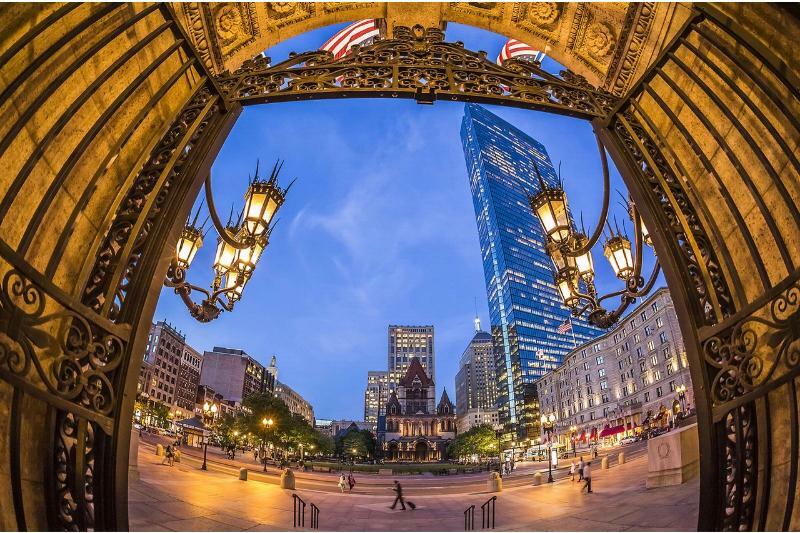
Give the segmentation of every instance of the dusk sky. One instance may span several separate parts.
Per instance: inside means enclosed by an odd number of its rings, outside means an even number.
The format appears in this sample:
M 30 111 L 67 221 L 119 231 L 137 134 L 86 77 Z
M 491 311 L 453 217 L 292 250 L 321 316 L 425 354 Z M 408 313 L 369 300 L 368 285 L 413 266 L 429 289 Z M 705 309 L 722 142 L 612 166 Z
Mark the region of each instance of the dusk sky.
M 285 160 L 280 183 L 298 178 L 278 216 L 280 220 L 269 245 L 235 310 L 208 324 L 196 323 L 172 290 L 164 288 L 153 320 L 165 319 L 187 335 L 187 342 L 200 352 L 219 346 L 242 349 L 266 365 L 277 354 L 279 378 L 311 402 L 317 418 L 363 419 L 363 401 L 367 370 L 387 370 L 387 325 L 435 325 L 437 398 L 444 386 L 455 402 L 454 380 L 459 358 L 472 336 L 475 303 L 484 328 L 488 330 L 488 308 L 476 224 L 459 132 L 463 111 L 462 103 L 437 102 L 434 106 L 420 106 L 413 101 L 353 99 L 271 104 L 246 108 L 221 151 L 212 169 L 216 205 L 226 219 L 232 203 L 241 210 L 249 176 L 260 158 L 263 177 L 278 157 Z M 556 167 L 560 161 L 572 212 L 594 228 L 602 196 L 601 166 L 590 123 L 555 115 L 487 105 L 489 109 L 543 143 Z M 506 39 L 499 35 L 450 23 L 446 35 L 448 41 L 462 40 L 470 50 L 486 50 L 494 60 Z M 275 64 L 292 52 L 316 49 L 344 24 L 308 32 L 267 51 Z M 216 237 L 212 230 L 189 271 L 189 280 L 204 287 L 210 284 Z M 601 291 L 621 288 L 598 247 L 593 254 Z M 621 224 L 627 217 L 614 190 L 611 207 Z M 626 190 L 612 167 L 612 188 Z M 645 272 L 650 273 L 652 257 L 646 257 Z M 544 68 L 557 68 L 547 59 Z

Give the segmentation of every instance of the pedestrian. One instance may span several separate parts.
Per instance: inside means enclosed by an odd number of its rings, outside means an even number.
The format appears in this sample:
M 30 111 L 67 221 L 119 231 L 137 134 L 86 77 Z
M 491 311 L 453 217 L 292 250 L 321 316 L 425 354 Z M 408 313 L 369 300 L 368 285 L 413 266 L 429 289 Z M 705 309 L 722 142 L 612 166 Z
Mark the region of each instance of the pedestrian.
M 569 473 L 571 477 L 572 482 L 576 481 L 575 480 L 574 478 L 576 467 L 574 460 L 572 460 L 570 468 Z
M 399 501 L 402 510 L 406 510 L 404 499 L 402 493 L 402 488 L 400 484 L 397 480 L 394 480 L 394 486 L 392 490 L 396 493 L 396 497 L 393 504 L 390 507 L 393 511 Z
M 591 461 L 588 461 L 584 467 L 583 471 L 583 475 L 585 482 L 585 486 L 581 490 L 586 488 L 588 493 L 592 493 L 591 480 L 592 475 L 591 474 Z
M 582 481 L 584 478 L 584 473 L 585 463 L 582 455 L 579 462 L 578 467 L 579 478 L 578 481 Z
M 254 455 L 254 461 L 257 462 L 258 462 L 258 458 L 259 454 L 258 449 L 254 449 L 253 451 Z
M 347 481 L 346 481 L 344 473 L 342 473 L 339 480 L 338 485 L 339 486 L 342 493 L 343 493 L 345 488 L 347 485 Z
M 348 475 L 347 482 L 347 483 L 349 487 L 349 490 L 351 493 L 353 488 L 356 484 L 356 482 L 352 472 Z
M 163 460 L 162 461 L 162 465 L 166 463 L 170 466 L 174 466 L 174 453 L 172 445 L 168 445 L 165 451 L 165 455 Z

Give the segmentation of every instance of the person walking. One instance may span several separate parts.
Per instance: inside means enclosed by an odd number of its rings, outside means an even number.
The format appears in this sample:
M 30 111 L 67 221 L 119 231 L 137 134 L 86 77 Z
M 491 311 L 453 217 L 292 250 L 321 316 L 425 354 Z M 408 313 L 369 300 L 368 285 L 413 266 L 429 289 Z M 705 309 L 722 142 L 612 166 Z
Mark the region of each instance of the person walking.
M 346 481 L 344 473 L 342 473 L 339 480 L 338 485 L 339 486 L 342 493 L 343 493 L 345 488 L 347 485 L 347 481 Z
M 398 481 L 394 479 L 394 486 L 392 490 L 396 493 L 396 497 L 393 504 L 390 507 L 393 511 L 399 501 L 402 510 L 406 510 L 405 504 L 402 492 L 402 487 Z
M 583 474 L 585 485 L 581 490 L 586 489 L 588 493 L 592 493 L 591 478 L 592 478 L 591 469 L 591 461 L 586 463 L 583 469 Z
M 168 445 L 165 451 L 164 459 L 162 461 L 162 465 L 166 463 L 170 466 L 174 466 L 174 454 L 172 445 Z
M 352 472 L 348 475 L 347 482 L 347 483 L 349 487 L 349 490 L 351 493 L 353 488 L 356 484 L 356 482 Z
M 576 466 L 574 460 L 572 460 L 570 468 L 569 473 L 571 477 L 571 481 L 574 482 L 575 480 L 574 476 L 575 474 Z
M 585 463 L 583 457 L 581 455 L 580 460 L 578 466 L 579 479 L 578 480 L 579 482 L 583 480 L 584 478 L 584 473 Z

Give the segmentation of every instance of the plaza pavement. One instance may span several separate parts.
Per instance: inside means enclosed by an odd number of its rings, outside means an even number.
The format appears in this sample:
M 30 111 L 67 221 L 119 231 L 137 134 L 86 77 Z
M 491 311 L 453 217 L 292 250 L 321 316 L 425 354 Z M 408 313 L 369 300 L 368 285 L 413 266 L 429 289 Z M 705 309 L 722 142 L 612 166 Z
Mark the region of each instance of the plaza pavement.
M 500 530 L 649 531 L 696 530 L 699 487 L 698 479 L 680 486 L 646 490 L 645 485 L 647 459 L 641 456 L 605 471 L 599 469 L 599 462 L 594 463 L 593 494 L 581 492 L 578 484 L 564 479 L 552 484 L 517 486 L 496 494 L 496 528 Z M 141 479 L 129 485 L 129 514 L 131 531 L 275 531 L 292 529 L 293 491 L 284 490 L 273 484 L 262 482 L 252 473 L 249 481 L 242 481 L 227 472 L 213 469 L 203 472 L 194 458 L 169 466 L 161 465 L 162 458 L 154 455 L 149 447 L 140 447 L 138 460 Z M 484 490 L 463 494 L 426 494 L 421 490 L 411 498 L 418 505 L 415 511 L 392 511 L 387 507 L 393 502 L 393 494 L 387 486 L 385 494 L 352 494 L 306 489 L 295 491 L 308 504 L 315 503 L 320 509 L 320 529 L 343 531 L 461 531 L 464 527 L 464 510 L 474 503 L 476 529 L 481 525 L 481 506 L 492 494 Z M 306 526 L 310 526 L 310 511 L 306 510 Z M 441 480 L 430 476 L 429 481 L 433 486 Z

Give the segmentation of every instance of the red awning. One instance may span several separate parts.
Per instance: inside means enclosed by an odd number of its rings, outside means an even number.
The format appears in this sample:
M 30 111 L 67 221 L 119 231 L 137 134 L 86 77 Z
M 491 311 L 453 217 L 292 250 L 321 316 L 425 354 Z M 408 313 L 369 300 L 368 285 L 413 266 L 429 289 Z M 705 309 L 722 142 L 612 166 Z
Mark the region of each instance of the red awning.
M 599 436 L 600 438 L 609 437 L 621 433 L 625 431 L 625 426 L 620 425 L 610 428 L 606 428 L 602 430 Z
M 585 430 L 583 430 L 580 435 L 578 440 L 581 441 L 585 441 L 586 439 L 586 434 Z
M 594 428 L 594 426 L 591 430 L 589 439 L 596 439 L 597 437 L 597 428 Z

